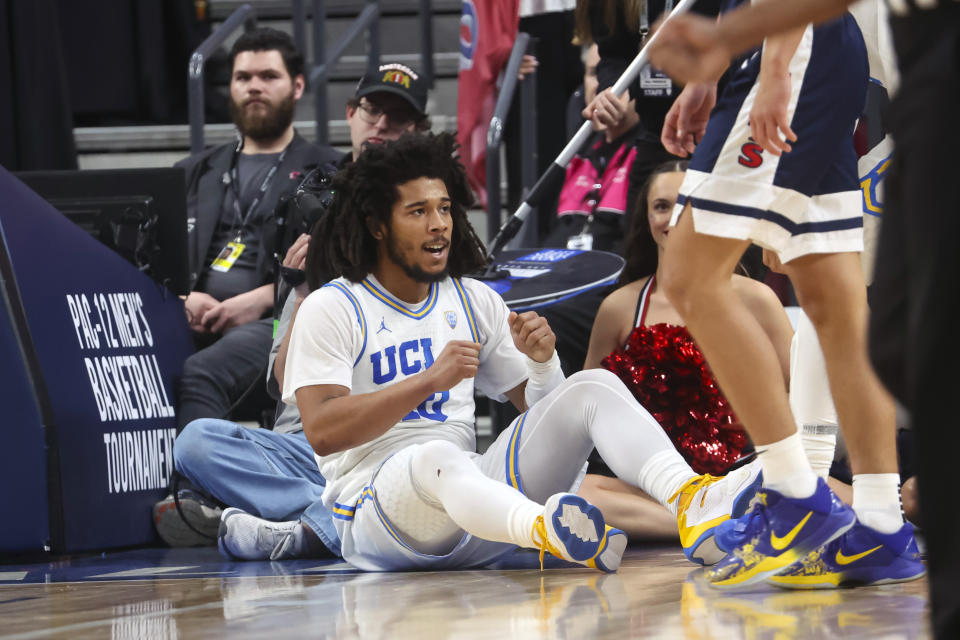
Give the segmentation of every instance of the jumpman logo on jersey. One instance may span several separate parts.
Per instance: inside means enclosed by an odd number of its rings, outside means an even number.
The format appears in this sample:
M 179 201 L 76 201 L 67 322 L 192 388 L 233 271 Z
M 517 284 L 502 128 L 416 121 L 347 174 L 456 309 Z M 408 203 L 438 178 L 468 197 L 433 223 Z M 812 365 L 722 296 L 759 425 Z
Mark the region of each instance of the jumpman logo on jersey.
M 378 336 L 381 332 L 385 331 L 389 332 L 393 333 L 391 332 L 393 331 L 386 327 L 385 323 L 385 319 L 386 318 L 382 317 L 380 327 L 376 333 Z

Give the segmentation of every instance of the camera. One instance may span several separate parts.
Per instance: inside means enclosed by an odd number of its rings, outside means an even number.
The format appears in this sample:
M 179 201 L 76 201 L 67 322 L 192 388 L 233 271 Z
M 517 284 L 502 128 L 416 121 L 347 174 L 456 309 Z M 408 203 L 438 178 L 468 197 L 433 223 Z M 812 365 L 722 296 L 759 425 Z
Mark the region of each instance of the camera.
M 316 167 L 307 174 L 292 195 L 281 198 L 276 209 L 276 231 L 274 252 L 277 262 L 281 265 L 288 250 L 300 235 L 310 232 L 314 224 L 329 207 L 333 199 L 331 184 L 332 177 L 339 170 L 331 162 Z M 287 269 L 285 271 L 298 271 Z

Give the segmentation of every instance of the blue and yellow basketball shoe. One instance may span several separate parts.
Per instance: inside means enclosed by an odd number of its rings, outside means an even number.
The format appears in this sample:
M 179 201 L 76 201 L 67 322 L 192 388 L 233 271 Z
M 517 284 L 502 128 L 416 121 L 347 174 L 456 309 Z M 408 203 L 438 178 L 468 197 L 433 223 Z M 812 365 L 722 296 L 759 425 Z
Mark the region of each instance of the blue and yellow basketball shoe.
M 746 523 L 743 542 L 705 574 L 710 585 L 719 588 L 737 588 L 760 582 L 792 565 L 812 551 L 838 537 L 854 525 L 855 513 L 835 496 L 823 480 L 818 478 L 816 490 L 812 496 L 800 499 L 789 498 L 773 490 L 761 489 L 756 495 Z
M 807 555 L 786 570 L 768 578 L 768 582 L 788 589 L 816 589 L 883 584 L 910 581 L 924 576 L 925 569 L 918 550 L 912 524 L 906 523 L 897 531 L 891 534 L 884 534 L 858 522 L 844 534 Z
M 714 542 L 718 549 L 725 554 L 729 553 L 746 541 L 749 520 L 755 515 L 753 511 L 749 510 L 738 517 L 732 514 L 730 519 L 718 524 L 714 531 Z
M 722 477 L 716 477 L 708 474 L 692 478 L 686 483 L 670 498 L 669 502 L 677 501 L 677 518 L 679 535 L 685 556 L 692 562 L 702 565 L 714 564 L 723 558 L 726 552 L 718 549 L 714 541 L 714 532 L 716 527 L 729 519 L 737 503 L 747 503 L 760 487 L 760 466 L 758 462 L 753 462 Z
M 761 470 L 754 483 L 739 495 L 732 508 L 730 519 L 723 521 L 714 528 L 714 542 L 717 548 L 724 554 L 729 553 L 745 541 L 748 521 L 752 514 L 751 509 L 756 494 L 762 486 L 763 475 Z M 752 493 L 749 489 L 753 489 Z
M 543 558 L 546 551 L 562 559 L 612 573 L 618 570 L 628 538 L 623 531 L 607 526 L 600 510 L 581 497 L 573 494 L 561 493 L 552 496 L 546 501 L 543 515 L 536 518 L 531 535 L 534 545 L 540 549 L 540 563 L 543 570 Z

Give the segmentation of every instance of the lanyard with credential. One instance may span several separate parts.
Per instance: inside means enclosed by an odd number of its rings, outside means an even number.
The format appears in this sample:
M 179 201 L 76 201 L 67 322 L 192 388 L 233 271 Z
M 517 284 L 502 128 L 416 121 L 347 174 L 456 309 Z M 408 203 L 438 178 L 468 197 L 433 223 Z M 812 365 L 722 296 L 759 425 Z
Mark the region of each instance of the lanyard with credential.
M 641 10 L 639 28 L 641 36 L 641 44 L 645 41 L 650 29 L 649 16 L 649 4 L 650 0 L 642 0 L 641 5 Z M 664 14 L 669 14 L 672 10 L 674 5 L 673 0 L 665 0 Z
M 245 215 L 240 209 L 240 196 L 238 184 L 238 172 L 237 167 L 239 155 L 242 147 L 242 142 L 234 152 L 230 173 L 230 182 L 233 193 L 233 209 L 239 224 L 235 242 L 241 242 L 243 230 L 254 211 L 256 210 L 279 168 L 286 156 L 289 146 L 285 147 L 276 160 L 263 180 L 254 198 L 248 207 Z

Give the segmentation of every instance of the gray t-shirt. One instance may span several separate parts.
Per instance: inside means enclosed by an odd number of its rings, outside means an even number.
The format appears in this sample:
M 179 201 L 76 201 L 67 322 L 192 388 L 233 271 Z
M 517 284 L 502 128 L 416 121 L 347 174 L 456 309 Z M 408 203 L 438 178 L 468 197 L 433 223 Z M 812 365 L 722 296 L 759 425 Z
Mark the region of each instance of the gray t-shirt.
M 274 218 L 273 209 L 264 205 L 260 187 L 281 154 L 268 154 L 240 154 L 237 163 L 237 189 L 228 188 L 218 222 L 213 235 L 206 260 L 206 266 L 197 288 L 221 301 L 253 289 L 263 284 L 256 270 L 259 252 L 268 249 L 260 246 L 261 228 Z M 218 271 L 209 267 L 228 243 L 236 240 L 238 236 L 245 247 L 231 268 L 225 272 Z M 259 195 L 261 199 L 255 210 L 250 211 L 250 205 Z M 235 206 L 236 192 L 240 193 L 238 214 Z
M 276 418 L 273 430 L 279 433 L 295 433 L 303 430 L 302 420 L 297 407 L 280 402 L 281 394 L 274 372 L 274 363 L 282 341 L 289 329 L 295 306 L 297 295 L 295 291 L 291 290 L 283 307 L 276 329 L 268 361 L 267 380 L 267 388 L 270 395 L 278 401 Z

